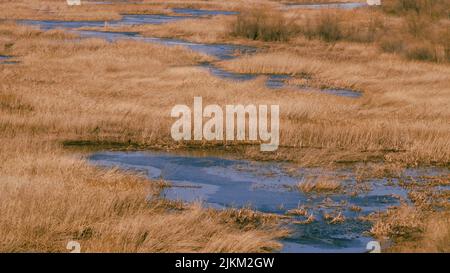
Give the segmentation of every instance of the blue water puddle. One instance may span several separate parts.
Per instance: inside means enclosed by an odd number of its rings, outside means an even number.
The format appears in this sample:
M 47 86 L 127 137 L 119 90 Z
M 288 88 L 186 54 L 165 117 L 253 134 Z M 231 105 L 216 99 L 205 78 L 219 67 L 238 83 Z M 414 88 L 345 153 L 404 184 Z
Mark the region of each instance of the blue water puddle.
M 236 208 L 249 207 L 262 212 L 286 215 L 287 211 L 302 206 L 315 216 L 316 221 L 309 224 L 297 224 L 295 220 L 305 220 L 305 216 L 292 216 L 292 221 L 288 220 L 287 225 L 293 230 L 292 235 L 283 240 L 284 245 L 283 252 L 364 252 L 366 244 L 372 239 L 365 234 L 370 228 L 370 223 L 357 219 L 361 216 L 384 210 L 391 206 L 399 205 L 399 197 L 407 199 L 407 191 L 393 183 L 388 183 L 387 179 L 375 179 L 369 180 L 362 191 L 351 169 L 327 170 L 316 168 L 298 168 L 295 176 L 286 172 L 286 163 L 268 163 L 228 159 L 218 156 L 202 156 L 187 154 L 152 152 L 100 152 L 88 157 L 91 163 L 106 167 L 116 166 L 120 168 L 140 172 L 153 179 L 163 179 L 171 182 L 173 186 L 165 189 L 162 195 L 166 198 L 188 202 L 201 201 L 207 206 L 215 208 Z M 345 191 L 329 194 L 305 193 L 298 191 L 295 185 L 304 179 L 323 176 L 332 177 L 341 181 Z M 325 213 L 335 214 L 339 212 L 347 219 L 341 224 L 329 224 L 324 218 Z M 415 170 L 415 175 L 422 175 L 425 171 Z M 350 210 L 351 206 L 357 206 L 359 211 Z M 359 194 L 350 194 L 355 191 Z
M 194 51 L 216 57 L 221 60 L 225 60 L 234 58 L 239 55 L 245 54 L 249 54 L 256 51 L 256 49 L 252 47 L 239 45 L 223 44 L 209 44 L 195 43 L 181 40 L 166 38 L 154 38 L 144 37 L 139 40 L 146 42 L 154 42 L 159 43 L 170 46 L 183 46 L 188 48 Z
M 122 15 L 122 20 L 121 20 L 117 22 L 113 22 L 113 26 L 122 25 L 134 25 L 155 24 L 162 24 L 171 22 L 191 18 L 188 16 L 176 16 L 157 14 L 154 14 L 150 15 Z
M 129 39 L 138 40 L 143 37 L 138 33 L 136 32 L 115 32 L 97 31 L 93 31 L 84 30 L 76 32 L 82 37 L 85 38 L 96 38 L 103 39 L 109 42 L 112 42 L 123 39 Z
M 239 12 L 231 11 L 211 10 L 190 9 L 184 8 L 172 8 L 172 11 L 178 14 L 188 15 L 196 17 L 207 16 L 226 15 L 235 15 L 239 14 Z
M 285 87 L 287 87 L 286 86 L 285 82 L 291 78 L 289 75 L 269 74 L 271 75 L 267 75 L 268 79 L 266 81 L 266 85 L 268 88 L 275 89 L 279 89 Z
M 225 79 L 236 81 L 244 81 L 253 80 L 260 76 L 267 76 L 266 83 L 266 87 L 273 89 L 278 89 L 286 87 L 285 81 L 291 78 L 289 75 L 267 74 L 259 74 L 241 73 L 237 73 L 225 70 L 211 63 L 205 63 L 201 65 L 201 66 L 208 70 L 211 74 L 215 76 L 220 78 Z
M 197 52 L 213 56 L 221 60 L 225 60 L 235 58 L 239 54 L 249 54 L 256 51 L 256 48 L 246 46 L 227 44 L 206 44 L 190 42 L 178 39 L 150 37 L 145 37 L 133 32 L 115 32 L 93 31 L 80 31 L 80 36 L 88 38 L 101 38 L 110 41 L 115 41 L 121 39 L 131 39 L 145 42 L 162 44 L 168 46 L 183 46 Z
M 291 88 L 291 89 L 308 92 L 323 92 L 323 93 L 351 98 L 358 98 L 362 96 L 362 93 L 357 91 L 346 89 L 315 89 L 302 86 L 292 85 L 286 83 L 292 78 L 290 75 L 282 74 L 261 74 L 241 73 L 237 73 L 230 71 L 225 70 L 211 63 L 204 63 L 200 66 L 210 71 L 209 72 L 213 75 L 219 78 L 236 81 L 247 81 L 256 79 L 257 77 L 264 76 L 267 78 L 265 84 L 267 88 L 274 89 Z
M 367 7 L 367 3 L 357 2 L 353 3 L 327 3 L 307 4 L 289 3 L 285 4 L 285 8 L 292 9 L 354 9 L 358 8 Z
M 152 24 L 153 25 L 162 24 L 175 21 L 186 19 L 191 17 L 185 16 L 176 16 L 157 14 L 150 14 L 152 15 L 144 14 L 135 15 L 133 14 L 126 14 L 122 16 L 121 20 L 105 21 L 71 21 L 49 20 L 20 20 L 19 22 L 23 24 L 39 26 L 43 30 L 58 29 L 56 28 L 73 29 L 87 27 L 104 27 L 105 25 L 113 27 L 123 26 L 138 25 Z
M 9 56 L 0 55 L 0 65 L 11 64 L 17 64 L 18 62 L 14 61 L 10 61 L 8 60 L 12 58 L 13 57 Z
M 363 94 L 363 93 L 353 90 L 349 89 L 331 88 L 326 88 L 318 89 L 302 86 L 297 86 L 299 90 L 301 90 L 307 92 L 321 92 L 327 94 L 344 97 L 353 98 L 360 98 Z
M 358 98 L 362 96 L 362 93 L 360 92 L 347 89 L 321 89 L 320 92 L 323 92 L 329 94 L 346 97 L 354 98 Z
M 72 29 L 87 27 L 103 27 L 106 25 L 112 27 L 136 25 L 141 25 L 150 24 L 154 25 L 163 24 L 176 21 L 204 16 L 221 15 L 232 15 L 237 13 L 229 11 L 207 10 L 184 9 L 172 9 L 175 13 L 180 14 L 176 16 L 160 14 L 123 14 L 121 20 L 99 21 L 72 21 L 50 20 L 20 20 L 20 23 L 39 26 L 43 30 L 47 30 L 59 28 Z
M 200 66 L 208 70 L 211 74 L 215 76 L 223 79 L 227 79 L 237 81 L 244 81 L 251 80 L 256 78 L 256 75 L 252 74 L 236 73 L 222 69 L 221 68 L 210 63 L 204 63 Z
M 8 56 L 0 55 L 0 62 L 3 62 L 11 58 L 12 57 Z
M 100 38 L 112 42 L 121 39 L 130 39 L 153 43 L 157 43 L 169 46 L 183 46 L 197 52 L 213 56 L 221 60 L 233 59 L 238 54 L 247 54 L 256 52 L 256 48 L 248 46 L 225 44 L 207 44 L 190 42 L 178 39 L 150 37 L 145 37 L 135 32 L 117 32 L 101 31 L 77 30 L 76 33 L 85 38 Z M 63 28 L 71 30 L 87 27 L 103 27 L 106 23 L 98 21 L 49 21 L 27 20 L 22 20 L 21 23 L 29 25 L 38 26 L 44 30 Z M 139 24 L 159 24 L 163 19 L 157 16 L 151 15 L 127 15 L 123 17 L 121 21 L 116 21 L 112 23 L 108 23 L 109 26 L 113 26 L 122 24 L 126 25 Z M 164 16 L 165 20 L 167 20 L 167 16 Z

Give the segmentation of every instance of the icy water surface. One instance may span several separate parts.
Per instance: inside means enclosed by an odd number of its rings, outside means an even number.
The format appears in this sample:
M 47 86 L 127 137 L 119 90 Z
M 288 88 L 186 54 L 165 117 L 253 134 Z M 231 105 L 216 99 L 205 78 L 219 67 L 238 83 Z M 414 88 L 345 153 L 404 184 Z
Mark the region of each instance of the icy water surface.
M 286 223 L 293 231 L 289 237 L 283 240 L 283 252 L 365 252 L 366 243 L 372 240 L 366 233 L 370 228 L 370 223 L 359 220 L 359 217 L 373 212 L 385 210 L 390 206 L 399 205 L 398 195 L 407 199 L 407 191 L 384 179 L 377 179 L 364 183 L 363 188 L 355 180 L 354 174 L 348 169 L 330 171 L 317 168 L 303 169 L 296 169 L 296 175 L 286 171 L 287 164 L 281 163 L 265 163 L 242 160 L 234 160 L 216 156 L 202 156 L 190 154 L 151 152 L 101 152 L 91 155 L 89 159 L 93 164 L 106 167 L 114 166 L 143 173 L 150 178 L 161 178 L 171 182 L 173 186 L 166 189 L 163 194 L 168 199 L 190 202 L 200 200 L 207 206 L 218 208 L 236 208 L 249 207 L 262 212 L 286 215 L 288 211 L 302 206 L 307 209 L 308 214 L 313 214 L 316 220 L 309 224 L 301 224 L 294 221 L 305 221 L 305 216 L 292 216 Z M 342 181 L 343 191 L 330 194 L 301 193 L 295 186 L 300 180 L 328 176 Z M 335 216 L 340 213 L 347 219 L 342 223 L 330 224 L 323 216 L 328 213 Z M 427 171 L 413 170 L 407 174 L 418 177 Z

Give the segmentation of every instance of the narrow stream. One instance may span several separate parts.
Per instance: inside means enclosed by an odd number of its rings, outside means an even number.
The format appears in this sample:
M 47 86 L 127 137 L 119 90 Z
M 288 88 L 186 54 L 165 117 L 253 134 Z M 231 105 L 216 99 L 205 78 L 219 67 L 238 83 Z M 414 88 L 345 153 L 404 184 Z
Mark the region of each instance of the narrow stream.
M 3 62 L 10 58 L 9 56 L 0 55 L 0 62 Z
M 87 38 L 101 38 L 111 42 L 121 39 L 130 39 L 153 43 L 163 44 L 169 46 L 184 46 L 194 51 L 210 55 L 222 60 L 231 59 L 243 54 L 254 54 L 258 49 L 249 46 L 225 44 L 207 44 L 190 42 L 178 39 L 149 37 L 144 37 L 138 33 L 132 32 L 116 32 L 81 30 L 75 29 L 86 27 L 95 27 L 128 25 L 161 24 L 189 18 L 196 18 L 207 15 L 208 16 L 223 14 L 224 15 L 232 15 L 232 12 L 188 9 L 172 9 L 175 13 L 186 14 L 189 16 L 151 15 L 124 15 L 121 20 L 108 22 L 98 21 L 62 21 L 40 20 L 25 20 L 19 21 L 23 24 L 37 26 L 43 30 L 47 30 L 61 28 L 76 32 L 81 36 Z M 315 92 L 319 91 L 327 94 L 352 98 L 357 98 L 363 94 L 354 90 L 342 89 L 313 89 L 305 86 L 289 85 L 286 83 L 292 77 L 288 75 L 272 74 L 257 74 L 235 73 L 230 71 L 226 71 L 218 67 L 213 63 L 204 63 L 199 66 L 206 69 L 215 76 L 226 80 L 241 81 L 252 80 L 259 76 L 267 76 L 266 87 L 273 89 L 278 89 L 287 87 L 304 92 Z
M 239 12 L 231 11 L 211 10 L 190 9 L 186 8 L 173 8 L 172 11 L 178 14 L 181 14 L 188 15 L 196 17 L 205 16 L 228 15 L 235 15 L 239 14 Z
M 283 252 L 365 252 L 366 243 L 373 240 L 365 233 L 370 230 L 371 224 L 359 218 L 370 213 L 385 210 L 391 206 L 399 205 L 399 196 L 407 200 L 407 191 L 396 185 L 397 179 L 373 179 L 367 182 L 357 182 L 354 174 L 351 169 L 326 170 L 318 168 L 295 168 L 286 163 L 249 161 L 228 159 L 219 155 L 200 155 L 192 153 L 132 152 L 98 152 L 89 157 L 91 163 L 104 167 L 117 167 L 142 173 L 151 178 L 168 180 L 174 185 L 163 192 L 164 197 L 173 200 L 181 200 L 186 202 L 203 201 L 205 205 L 215 208 L 236 208 L 249 207 L 262 212 L 288 215 L 290 210 L 301 207 L 307 211 L 307 215 L 292 215 L 285 223 L 293 232 L 289 237 L 283 240 Z M 304 193 L 296 187 L 297 183 L 311 179 L 321 179 L 326 176 L 341 182 L 342 187 L 340 191 L 329 193 Z M 435 170 L 415 169 L 406 171 L 405 175 L 420 181 L 422 176 L 439 173 Z M 339 213 L 345 217 L 345 221 L 333 224 L 326 217 L 327 213 L 336 217 Z M 316 220 L 310 223 L 300 223 L 312 214 Z M 448 170 L 441 170 L 448 174 Z
M 188 153 L 136 152 L 99 152 L 88 157 L 91 163 L 104 167 L 116 167 L 143 173 L 150 178 L 161 178 L 171 182 L 173 186 L 164 190 L 163 195 L 167 199 L 189 202 L 200 200 L 207 206 L 219 209 L 249 207 L 262 212 L 279 214 L 284 216 L 290 215 L 285 224 L 293 231 L 290 236 L 282 241 L 284 246 L 281 252 L 365 252 L 366 243 L 372 240 L 367 234 L 371 225 L 359 218 L 372 212 L 380 211 L 399 204 L 399 197 L 407 199 L 407 192 L 397 184 L 395 179 L 374 179 L 363 183 L 357 182 L 356 176 L 351 169 L 328 170 L 317 168 L 295 168 L 285 163 L 269 162 L 259 162 L 229 159 L 220 155 L 200 155 Z M 121 39 L 130 39 L 170 46 L 180 45 L 195 51 L 213 56 L 220 60 L 232 59 L 241 54 L 253 54 L 258 50 L 252 47 L 226 44 L 208 44 L 196 43 L 175 39 L 146 37 L 134 32 L 113 32 L 76 30 L 83 27 L 102 27 L 106 23 L 102 21 L 46 21 L 22 20 L 23 24 L 37 26 L 44 30 L 62 28 L 79 33 L 83 38 L 93 37 L 114 41 Z M 232 15 L 237 13 L 222 11 L 208 11 L 188 9 L 172 9 L 181 16 L 161 15 L 124 15 L 122 20 L 107 22 L 109 26 L 144 24 L 161 24 L 194 17 L 221 15 Z M 330 177 L 341 182 L 342 190 L 331 193 L 305 193 L 298 190 L 297 183 L 310 179 L 321 179 L 321 177 Z M 219 78 L 237 81 L 253 80 L 262 74 L 245 74 L 229 72 L 218 67 L 213 63 L 204 63 L 200 66 Z M 288 5 L 292 8 L 354 8 L 366 5 L 361 3 L 338 3 L 334 4 Z M 277 89 L 286 87 L 291 76 L 268 74 L 266 84 L 269 88 Z M 358 98 L 362 93 L 343 89 L 323 89 L 322 92 L 334 95 Z M 420 181 L 422 175 L 435 175 L 436 170 L 406 170 L 406 175 Z M 346 219 L 333 224 L 327 215 L 340 215 Z M 300 208 L 308 213 L 291 215 L 292 210 Z M 6 63 L 9 56 L 0 56 L 0 64 Z M 309 91 L 308 87 L 297 87 L 303 91 Z M 312 221 L 305 223 L 310 215 L 314 216 Z
M 354 9 L 358 8 L 367 7 L 368 5 L 367 3 L 363 2 L 347 2 L 345 3 L 306 3 L 302 4 L 296 3 L 287 3 L 285 6 L 286 9 Z
M 14 61 L 10 61 L 8 60 L 12 58 L 13 57 L 9 56 L 0 55 L 0 65 L 3 64 L 17 64 L 18 62 Z

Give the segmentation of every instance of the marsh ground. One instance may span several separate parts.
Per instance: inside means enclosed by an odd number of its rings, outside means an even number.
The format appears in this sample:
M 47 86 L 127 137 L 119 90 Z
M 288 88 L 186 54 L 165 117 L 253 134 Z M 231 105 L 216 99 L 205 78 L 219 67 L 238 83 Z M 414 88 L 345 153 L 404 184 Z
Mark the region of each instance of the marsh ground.
M 448 16 L 436 13 L 434 8 L 409 7 L 385 10 L 369 9 L 323 11 L 319 10 L 287 9 L 278 1 L 265 1 L 263 6 L 256 9 L 254 1 L 143 1 L 139 4 L 85 5 L 70 8 L 62 1 L 1 1 L 0 55 L 12 56 L 15 65 L 0 64 L 1 157 L 2 183 L 0 207 L 3 216 L 0 221 L 3 251 L 64 251 L 64 241 L 73 238 L 82 240 L 88 251 L 271 251 L 281 246 L 274 240 L 285 234 L 283 230 L 273 233 L 276 225 L 271 217 L 247 212 L 205 210 L 196 206 L 183 207 L 163 200 L 150 204 L 145 200 L 148 193 L 158 194 L 159 186 L 141 177 L 119 171 L 107 171 L 89 166 L 83 156 L 63 148 L 64 144 L 110 145 L 124 149 L 223 149 L 237 157 L 258 160 L 287 160 L 299 166 L 334 168 L 343 164 L 366 163 L 369 167 L 361 169 L 362 177 L 389 176 L 407 167 L 428 166 L 448 168 L 450 160 L 450 68 L 448 64 Z M 191 105 L 194 96 L 202 96 L 205 104 L 280 104 L 280 148 L 275 154 L 260 153 L 258 143 L 240 143 L 174 142 L 170 136 L 170 109 L 177 104 Z M 22 19 L 103 21 L 120 19 L 122 13 L 163 14 L 174 15 L 173 7 L 239 11 L 240 15 L 194 18 L 156 25 L 103 26 L 95 30 L 139 32 L 142 36 L 174 38 L 201 43 L 228 43 L 258 47 L 256 53 L 223 60 L 179 46 L 172 47 L 129 40 L 121 40 L 110 43 L 101 39 L 79 39 L 77 34 L 59 30 L 42 31 L 15 22 Z M 420 186 L 412 189 L 413 203 L 374 218 L 373 234 L 399 241 L 394 251 L 448 251 L 448 223 L 435 219 L 447 219 L 448 204 L 434 202 L 433 194 L 445 195 L 449 193 Z M 290 75 L 290 83 L 315 89 L 333 88 L 352 89 L 363 94 L 357 99 L 283 88 L 274 90 L 266 86 L 264 75 L 248 81 L 232 81 L 216 77 L 198 65 L 208 62 L 227 71 L 241 73 Z M 384 40 L 408 29 L 399 41 Z M 403 1 L 386 1 L 390 8 Z M 176 229 L 162 229 L 168 225 L 180 227 Z

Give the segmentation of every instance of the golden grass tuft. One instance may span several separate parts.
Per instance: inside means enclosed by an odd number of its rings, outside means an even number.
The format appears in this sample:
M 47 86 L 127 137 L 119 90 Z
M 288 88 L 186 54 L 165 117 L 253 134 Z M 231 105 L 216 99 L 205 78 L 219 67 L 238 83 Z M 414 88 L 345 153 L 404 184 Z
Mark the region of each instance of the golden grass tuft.
M 312 223 L 316 221 L 316 217 L 315 217 L 312 212 L 305 220 L 298 220 L 292 221 L 293 224 L 302 225 L 307 225 Z
M 413 13 L 426 16 L 435 17 L 449 17 L 450 3 L 445 0 L 384 0 L 382 6 L 383 10 L 389 13 L 400 15 L 407 13 Z
M 307 179 L 309 180 L 299 182 L 297 185 L 298 190 L 299 190 L 305 193 L 309 193 L 313 192 L 320 193 L 327 193 L 336 192 L 342 189 L 342 186 L 340 182 L 336 181 L 335 181 L 330 178 L 318 177 L 320 178 L 312 179 Z
M 450 224 L 448 211 L 443 211 L 423 210 L 403 204 L 399 207 L 389 209 L 388 211 L 375 218 L 374 225 L 371 230 L 371 233 L 381 239 L 389 238 L 395 243 L 386 250 L 390 252 L 450 252 Z
M 325 213 L 323 217 L 327 222 L 328 224 L 332 225 L 336 224 L 340 224 L 344 223 L 346 219 L 342 212 L 338 212 L 336 213 Z
M 286 41 L 293 35 L 295 30 L 291 22 L 288 21 L 281 12 L 272 9 L 268 7 L 257 7 L 259 8 L 252 7 L 251 9 L 242 11 L 231 25 L 231 34 L 235 36 L 242 37 L 254 40 L 271 41 Z
M 356 13 L 352 11 L 324 10 L 326 11 L 309 11 L 305 17 L 298 14 L 294 17 L 293 24 L 295 29 L 310 39 L 320 39 L 330 43 L 334 43 L 338 41 L 348 41 L 374 45 L 386 52 L 395 53 L 411 60 L 427 61 L 443 63 L 449 60 L 448 50 L 449 44 L 449 27 L 450 21 L 445 17 L 438 19 L 424 11 L 412 13 L 407 12 L 395 17 L 382 12 L 381 10 L 363 9 Z
M 301 216 L 306 216 L 308 213 L 307 209 L 303 207 L 301 207 L 297 208 L 291 209 L 286 212 L 286 214 L 290 215 Z
M 421 218 L 420 211 L 413 207 L 405 205 L 389 209 L 383 217 L 383 218 L 375 222 L 371 229 L 371 233 L 378 237 L 385 237 L 394 238 L 398 240 L 401 239 L 416 237 L 419 232 L 421 232 Z

